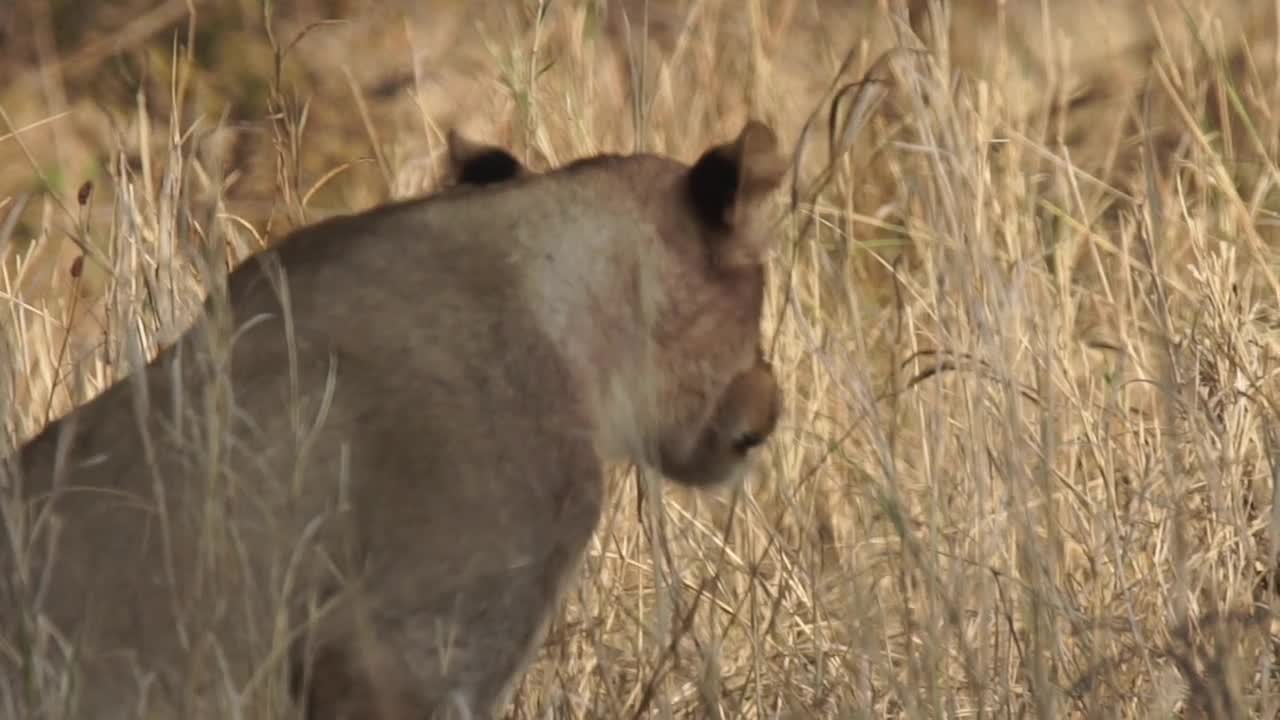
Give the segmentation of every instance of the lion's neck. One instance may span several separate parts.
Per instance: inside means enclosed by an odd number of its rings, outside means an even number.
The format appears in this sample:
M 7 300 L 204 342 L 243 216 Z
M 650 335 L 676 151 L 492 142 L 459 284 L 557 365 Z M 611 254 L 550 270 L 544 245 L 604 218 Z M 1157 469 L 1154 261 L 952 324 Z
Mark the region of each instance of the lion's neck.
M 610 237 L 567 226 L 562 233 L 541 233 L 542 245 L 522 259 L 529 302 L 543 330 L 562 353 L 584 394 L 577 400 L 585 406 L 598 452 L 607 461 L 629 459 L 644 461 L 654 456 L 645 429 L 659 409 L 653 406 L 660 394 L 652 379 L 656 377 L 654 329 L 662 300 L 660 288 L 653 281 L 661 275 L 650 265 L 661 261 L 655 255 L 638 251 L 650 245 L 639 227 L 635 238 Z

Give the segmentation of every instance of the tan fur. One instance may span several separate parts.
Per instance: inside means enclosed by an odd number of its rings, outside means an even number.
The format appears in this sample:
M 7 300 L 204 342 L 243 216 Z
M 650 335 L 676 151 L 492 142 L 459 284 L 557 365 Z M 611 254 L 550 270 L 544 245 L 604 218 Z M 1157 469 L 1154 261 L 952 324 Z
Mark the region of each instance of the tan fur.
M 759 211 L 784 169 L 771 130 L 753 122 L 733 141 L 707 151 L 697 169 L 657 156 L 597 157 L 540 175 L 527 172 L 491 184 L 467 185 L 306 228 L 234 271 L 192 330 L 144 368 L 48 428 L 20 451 L 11 481 L 10 532 L 0 546 L 0 631 L 11 648 L 19 637 L 61 638 L 77 652 L 79 717 L 138 717 L 139 686 L 149 683 L 151 717 L 231 717 L 233 690 L 247 708 L 259 707 L 273 683 L 290 682 L 312 719 L 490 717 L 503 706 L 572 578 L 601 513 L 605 461 L 634 460 L 694 486 L 734 478 L 751 448 L 772 433 L 781 403 L 772 372 L 758 352 L 765 255 L 773 238 Z M 453 137 L 454 163 L 466 164 L 476 146 Z M 19 659 L 3 653 L 0 677 L 22 677 Z M 42 539 L 53 518 L 60 531 L 52 553 Z M 47 643 L 39 656 L 55 664 L 62 651 Z

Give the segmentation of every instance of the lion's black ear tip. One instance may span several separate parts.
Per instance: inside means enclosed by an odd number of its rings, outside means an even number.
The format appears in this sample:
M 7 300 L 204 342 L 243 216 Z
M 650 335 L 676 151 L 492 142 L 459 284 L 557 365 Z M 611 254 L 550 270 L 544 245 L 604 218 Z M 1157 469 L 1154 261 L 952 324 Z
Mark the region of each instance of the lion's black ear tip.
M 486 185 L 504 181 L 516 177 L 522 172 L 523 168 L 517 160 L 510 154 L 499 149 L 495 149 L 470 157 L 459 169 L 459 183 L 473 185 Z
M 698 217 L 713 227 L 723 227 L 731 224 L 732 210 L 744 196 L 747 202 L 753 202 L 763 194 L 779 185 L 789 166 L 779 151 L 778 137 L 770 126 L 757 119 L 748 119 L 736 137 L 729 142 L 712 146 L 705 150 L 690 170 L 688 188 Z
M 733 206 L 738 189 L 740 177 L 737 157 L 722 146 L 709 149 L 702 155 L 691 169 L 688 178 L 688 190 L 696 215 L 707 225 L 719 228 L 728 224 L 729 209 Z
M 464 185 L 482 186 L 505 181 L 519 176 L 525 173 L 526 169 L 510 152 L 503 148 L 474 140 L 457 128 L 453 126 L 446 131 L 448 158 L 452 172 L 457 182 Z

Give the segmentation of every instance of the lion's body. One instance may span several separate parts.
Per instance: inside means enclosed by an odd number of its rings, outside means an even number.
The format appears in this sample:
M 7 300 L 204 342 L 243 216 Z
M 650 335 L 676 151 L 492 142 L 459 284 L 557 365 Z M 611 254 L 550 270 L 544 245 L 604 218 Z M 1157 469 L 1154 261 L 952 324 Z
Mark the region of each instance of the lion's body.
M 597 524 L 603 496 L 604 460 L 629 457 L 694 483 L 720 481 L 743 457 L 726 455 L 713 423 L 763 437 L 772 429 L 776 388 L 756 357 L 763 273 L 758 261 L 730 266 L 717 262 L 710 242 L 738 243 L 734 232 L 713 231 L 686 197 L 687 167 L 658 157 L 593 159 L 565 169 L 481 187 L 465 187 L 309 227 L 228 276 L 229 322 L 221 322 L 217 301 L 177 345 L 34 439 L 20 453 L 28 521 L 51 509 L 61 526 L 52 562 L 37 544 L 29 562 L 11 547 L 0 553 L 1 633 L 17 638 L 18 608 L 35 608 L 81 649 L 81 715 L 99 718 L 135 717 L 140 673 L 156 673 L 152 704 L 161 717 L 227 717 L 227 688 L 245 689 L 259 668 L 305 667 L 294 676 L 314 718 L 430 718 L 456 705 L 479 719 L 497 711 L 533 651 Z M 765 377 L 763 420 L 724 394 L 732 379 Z M 60 437 L 73 438 L 62 479 L 53 487 Z M 309 598 L 321 614 L 308 635 L 290 636 L 305 620 Z M 215 350 L 227 343 L 216 327 L 236 329 L 230 355 Z

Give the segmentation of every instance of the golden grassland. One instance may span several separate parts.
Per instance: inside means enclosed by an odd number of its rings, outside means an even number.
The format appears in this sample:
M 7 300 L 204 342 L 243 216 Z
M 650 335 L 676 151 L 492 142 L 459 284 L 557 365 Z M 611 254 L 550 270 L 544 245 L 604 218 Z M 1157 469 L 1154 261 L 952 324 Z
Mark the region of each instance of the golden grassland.
M 684 717 L 1131 717 L 1276 718 L 1280 712 L 1276 476 L 1280 476 L 1279 297 L 1280 51 L 1275 2 L 839 2 L 816 0 L 434 3 L 167 1 L 85 4 L 23 0 L 0 12 L 6 82 L 0 89 L 0 224 L 7 431 L 16 443 L 120 376 L 135 338 L 148 355 L 183 329 L 204 292 L 194 258 L 214 246 L 230 267 L 300 223 L 431 189 L 446 127 L 509 146 L 536 169 L 599 151 L 653 150 L 688 159 L 756 115 L 801 150 L 793 189 L 778 201 L 779 242 L 767 305 L 767 348 L 785 388 L 787 415 L 741 491 L 696 497 L 619 468 L 611 502 L 576 589 L 510 711 L 509 718 Z M 59 717 L 60 677 L 34 670 L 21 681 L 0 677 L 0 717 Z M 10 490 L 3 487 L 7 537 L 20 531 Z M 21 652 L 12 638 L 0 638 L 0 653 Z

